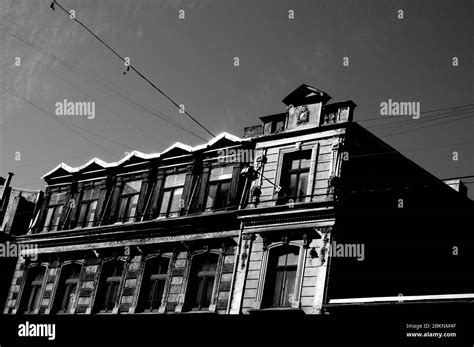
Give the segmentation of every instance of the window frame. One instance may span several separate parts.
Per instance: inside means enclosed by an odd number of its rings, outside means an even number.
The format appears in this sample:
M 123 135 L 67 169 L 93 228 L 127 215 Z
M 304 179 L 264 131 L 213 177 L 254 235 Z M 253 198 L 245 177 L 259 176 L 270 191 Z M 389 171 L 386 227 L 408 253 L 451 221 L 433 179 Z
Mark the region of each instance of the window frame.
M 92 187 L 88 187 L 83 189 L 81 195 L 81 199 L 79 205 L 77 218 L 76 223 L 76 227 L 82 227 L 80 228 L 88 227 L 92 227 L 96 225 L 99 208 L 99 202 L 101 191 L 101 187 L 93 185 Z M 84 194 L 89 191 L 93 191 L 98 189 L 98 193 L 96 198 L 91 197 L 84 199 Z M 93 220 L 89 221 L 88 215 L 90 214 L 90 210 L 91 206 L 96 201 L 96 207 L 95 205 Z M 83 217 L 83 220 L 81 220 L 81 212 L 84 205 L 87 205 L 86 210 Z M 89 223 L 93 223 L 90 226 Z
M 78 299 L 78 295 L 80 288 L 81 283 L 80 278 L 83 264 L 71 262 L 63 264 L 59 272 L 57 281 L 51 306 L 51 312 L 55 314 L 71 314 L 71 311 L 74 311 L 76 307 Z M 63 309 L 63 305 L 66 298 L 65 290 L 62 298 L 57 298 L 58 292 L 65 282 L 66 286 L 74 283 L 76 287 L 74 291 L 74 301 L 69 311 Z M 65 267 L 77 267 L 79 270 L 77 277 L 72 279 L 69 277 L 63 282 L 61 282 Z M 61 299 L 61 304 L 58 305 L 57 300 Z M 59 310 L 56 305 L 60 306 Z
M 138 292 L 135 307 L 135 313 L 147 314 L 154 313 L 161 313 L 165 311 L 166 305 L 166 301 L 170 282 L 171 278 L 172 264 L 173 258 L 169 256 L 157 255 L 152 255 L 144 260 L 141 278 L 139 287 L 137 291 Z M 143 295 L 147 296 L 149 292 L 149 287 L 146 294 L 141 291 L 144 290 L 144 284 L 146 287 L 147 281 L 156 281 L 163 281 L 163 291 L 162 296 L 160 299 L 160 305 L 155 309 L 143 308 L 143 301 L 145 300 Z M 166 273 L 162 274 L 152 273 L 150 276 L 150 279 L 146 279 L 144 275 L 147 275 L 147 268 L 148 262 L 152 262 L 165 260 L 166 258 L 167 264 L 167 268 Z M 153 279 L 151 277 L 155 277 L 157 278 Z
M 34 314 L 38 314 L 40 309 L 45 287 L 46 280 L 49 266 L 38 264 L 28 266 L 26 271 L 25 278 L 22 284 L 21 292 L 17 301 L 17 307 L 16 312 L 20 314 L 29 315 Z M 32 279 L 28 285 L 30 273 L 33 269 L 43 268 L 43 279 L 41 280 L 41 284 L 37 284 L 33 285 L 34 282 L 40 282 Z M 33 310 L 29 309 L 32 294 L 31 289 L 33 287 L 39 287 L 38 294 L 38 302 L 36 306 Z M 28 298 L 24 297 L 25 293 L 28 293 Z M 23 304 L 24 300 L 28 300 L 28 303 Z M 25 307 L 24 310 L 22 309 L 24 304 Z
M 282 173 L 280 177 L 279 186 L 283 188 L 278 195 L 278 203 L 279 205 L 288 203 L 288 200 L 293 200 L 293 202 L 304 202 L 308 196 L 311 164 L 311 151 L 307 149 L 306 150 L 296 151 L 283 154 L 282 163 Z M 300 191 L 299 187 L 302 181 L 301 179 L 302 175 L 307 173 L 307 185 L 305 194 L 299 195 Z M 292 178 L 296 174 L 296 186 L 291 186 Z M 298 158 L 298 156 L 303 156 L 304 153 L 310 154 L 308 159 Z M 306 167 L 302 167 L 302 160 L 309 161 L 309 165 Z M 294 162 L 298 162 L 298 168 L 292 168 Z M 290 195 L 284 195 L 285 189 L 289 191 Z M 284 165 L 292 165 L 288 169 Z M 296 195 L 293 194 L 293 190 L 296 191 Z M 284 180 L 288 182 L 281 182 Z
M 209 173 L 209 177 L 206 188 L 205 200 L 203 205 L 204 207 L 204 212 L 212 212 L 216 210 L 222 210 L 228 208 L 230 204 L 230 197 L 233 177 L 234 165 L 229 164 L 227 165 L 223 165 L 215 166 L 211 167 Z M 229 185 L 226 199 L 222 201 L 223 205 L 216 208 L 216 197 L 221 195 L 222 184 L 228 184 Z M 208 207 L 210 189 L 212 185 L 216 185 L 215 197 L 214 195 L 212 206 Z M 221 173 L 217 177 L 213 176 L 212 171 L 217 169 L 221 169 Z M 222 173 L 225 168 L 230 168 L 230 172 L 226 173 Z
M 117 210 L 117 214 L 116 221 L 120 223 L 131 223 L 135 222 L 137 216 L 139 201 L 140 203 L 140 197 L 144 182 L 143 178 L 139 179 L 133 179 L 127 180 L 122 182 L 121 190 L 118 197 Z M 134 182 L 140 182 L 140 187 L 138 193 L 124 193 L 124 190 L 127 184 L 133 183 Z M 132 204 L 132 199 L 136 196 L 135 211 L 133 216 L 129 215 L 131 210 L 129 209 Z M 126 200 L 125 206 L 123 210 L 123 215 L 121 214 L 122 206 L 122 202 L 125 198 Z
M 266 308 L 286 308 L 291 307 L 292 303 L 284 297 L 285 292 L 291 295 L 292 293 L 294 298 L 296 296 L 297 286 L 296 278 L 298 273 L 298 263 L 301 251 L 300 247 L 293 245 L 282 245 L 278 247 L 274 247 L 269 250 L 266 272 L 266 278 L 263 286 L 262 305 Z M 287 265 L 289 264 L 279 265 L 278 262 L 281 256 L 285 256 L 285 261 L 289 260 L 287 256 L 293 252 L 285 252 L 285 248 L 289 250 L 293 249 L 297 250 L 296 260 L 295 264 Z M 293 288 L 286 288 L 287 281 L 287 277 L 290 272 L 294 272 Z M 274 296 L 278 288 L 279 293 L 278 304 L 273 304 Z M 278 282 L 278 273 L 283 273 L 283 277 L 281 283 Z M 268 283 L 271 279 L 273 283 Z M 288 305 L 285 305 L 286 301 L 288 301 Z M 275 264 L 271 264 L 271 262 L 275 262 Z M 273 265 L 271 269 L 269 265 Z
M 115 259 L 111 259 L 102 262 L 100 269 L 99 278 L 95 290 L 92 307 L 92 312 L 99 314 L 112 314 L 117 313 L 120 305 L 121 293 L 123 285 L 126 272 L 126 263 L 123 261 Z M 113 262 L 121 267 L 121 275 L 117 277 L 115 271 L 113 271 L 112 276 L 103 277 L 104 275 L 103 271 L 105 266 L 112 266 L 109 264 Z M 117 286 L 116 299 L 114 305 L 111 310 L 108 310 L 107 307 L 108 298 L 113 287 L 110 286 L 110 283 L 116 283 L 118 282 Z M 104 298 L 103 302 L 97 303 L 98 294 L 99 294 L 103 294 Z M 103 289 L 102 286 L 106 285 L 107 287 Z M 116 270 L 117 266 L 113 269 Z M 102 293 L 102 289 L 104 292 Z
M 160 198 L 158 206 L 158 219 L 163 218 L 176 217 L 180 217 L 182 208 L 183 207 L 179 207 L 180 204 L 179 201 L 183 200 L 185 182 L 186 180 L 186 172 L 182 172 L 178 173 L 172 173 L 164 175 L 164 180 L 160 195 Z M 181 190 L 181 196 L 179 200 L 178 199 L 178 204 L 179 209 L 176 211 L 170 211 L 174 201 L 176 191 Z M 172 176 L 176 176 L 174 177 L 183 176 L 184 178 L 182 183 L 176 183 L 176 177 L 174 183 L 167 185 L 167 178 Z M 163 208 L 164 197 L 168 192 L 169 195 L 165 212 L 162 212 Z
M 274 308 L 277 306 L 269 307 L 265 307 L 263 298 L 264 296 L 266 287 L 270 252 L 278 247 L 293 246 L 299 247 L 299 251 L 295 282 L 294 297 L 293 304 L 289 307 L 294 308 L 299 308 L 301 301 L 301 295 L 303 284 L 303 280 L 305 268 L 305 264 L 307 257 L 307 248 L 304 247 L 302 240 L 295 240 L 287 243 L 281 242 L 274 242 L 269 245 L 267 249 L 263 251 L 261 265 L 258 287 L 257 290 L 255 306 L 256 309 L 269 308 Z M 282 306 L 282 308 L 288 308 L 288 306 Z
M 43 232 L 57 231 L 60 227 L 61 223 L 61 218 L 65 204 L 66 206 L 67 191 L 63 190 L 59 190 L 54 192 L 52 191 L 45 209 L 45 215 L 43 224 L 42 231 Z M 51 203 L 52 198 L 56 195 L 64 195 L 64 199 L 62 203 L 58 203 L 58 198 L 55 203 Z M 55 225 L 52 225 L 55 218 L 59 222 Z M 51 214 L 48 213 L 52 210 Z M 58 215 L 55 214 L 58 213 Z
M 212 251 L 205 251 L 197 252 L 192 255 L 187 263 L 187 273 L 185 283 L 183 283 L 184 289 L 185 289 L 184 298 L 181 308 L 177 308 L 177 312 L 215 312 L 218 293 L 218 286 L 222 276 L 223 258 L 222 252 Z M 195 297 L 198 293 L 199 285 L 193 282 L 194 275 L 197 277 L 202 270 L 193 275 L 193 266 L 197 258 L 199 258 L 211 255 L 216 256 L 216 269 L 214 273 L 214 278 L 209 306 L 196 308 L 193 302 L 189 302 L 195 300 Z M 195 286 L 194 290 L 190 293 L 190 284 Z
M 287 154 L 308 150 L 311 150 L 310 164 L 309 168 L 308 181 L 308 185 L 307 189 L 306 196 L 303 200 L 295 203 L 309 202 L 313 201 L 313 200 L 316 195 L 314 191 L 316 178 L 317 178 L 317 169 L 319 154 L 320 145 L 319 140 L 313 141 L 302 144 L 301 148 L 297 151 L 294 144 L 280 148 L 278 156 L 278 161 L 276 170 L 275 181 L 277 184 L 277 186 L 280 186 L 284 168 L 283 166 L 284 160 L 284 156 Z M 279 203 L 280 198 L 279 191 L 275 185 L 273 188 L 273 199 L 276 205 L 284 205 L 281 203 Z

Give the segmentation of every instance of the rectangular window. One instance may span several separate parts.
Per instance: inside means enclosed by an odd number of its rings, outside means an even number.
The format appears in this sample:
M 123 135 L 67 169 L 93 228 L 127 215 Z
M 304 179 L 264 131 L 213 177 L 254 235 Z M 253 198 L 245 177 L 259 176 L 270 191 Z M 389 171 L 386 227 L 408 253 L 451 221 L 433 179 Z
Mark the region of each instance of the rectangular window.
M 118 221 L 125 222 L 133 222 L 136 214 L 136 211 L 139 198 L 142 181 L 138 179 L 138 181 L 125 182 L 119 200 L 119 206 Z
M 28 269 L 27 278 L 24 287 L 20 303 L 19 312 L 26 314 L 34 313 L 35 310 L 39 308 L 41 292 L 44 279 L 45 271 L 45 267 L 33 267 Z
M 139 312 L 154 312 L 158 311 L 161 305 L 165 287 L 169 264 L 169 260 L 161 257 L 151 259 L 146 262 L 144 275 L 142 281 L 142 287 L 140 291 L 139 300 L 137 310 Z
M 101 275 L 97 290 L 94 306 L 94 312 L 109 313 L 118 305 L 119 295 L 119 291 L 122 279 L 124 264 L 119 261 L 110 261 L 103 264 Z
M 205 208 L 205 211 L 210 211 L 227 207 L 229 202 L 228 201 L 233 169 L 233 166 L 224 166 L 211 169 L 211 172 L 208 185 L 208 189 Z
M 65 265 L 62 269 L 53 304 L 52 312 L 57 313 L 70 313 L 70 311 L 74 306 L 76 299 L 76 293 L 78 288 L 80 271 L 81 271 L 81 266 L 77 264 L 68 264 L 70 265 Z
M 191 267 L 183 310 L 186 311 L 197 311 L 208 310 L 211 303 L 214 285 L 215 283 L 217 271 L 218 255 L 210 253 L 211 254 L 204 254 L 196 256 L 193 258 Z
M 99 188 L 91 188 L 84 191 L 81 201 L 79 216 L 79 219 L 77 225 L 83 227 L 89 227 L 95 225 L 95 220 L 98 201 L 100 190 Z
M 47 210 L 45 222 L 43 227 L 43 231 L 56 231 L 59 227 L 61 214 L 62 212 L 66 197 L 66 192 L 60 193 L 55 193 L 51 195 L 48 205 Z
M 291 296 L 294 300 L 297 269 L 299 254 L 299 248 L 295 246 L 281 246 L 270 251 L 269 258 L 267 265 L 267 271 L 263 302 L 264 307 L 284 307 L 291 306 Z
M 281 171 L 280 185 L 281 189 L 278 197 L 277 204 L 285 204 L 291 201 L 296 202 L 304 202 L 308 194 L 309 176 L 312 150 L 304 150 L 285 154 L 284 153 Z
M 180 174 L 168 175 L 165 180 L 160 207 L 159 217 L 172 217 L 179 216 L 180 212 L 184 205 L 182 198 L 183 190 L 185 179 L 185 173 Z

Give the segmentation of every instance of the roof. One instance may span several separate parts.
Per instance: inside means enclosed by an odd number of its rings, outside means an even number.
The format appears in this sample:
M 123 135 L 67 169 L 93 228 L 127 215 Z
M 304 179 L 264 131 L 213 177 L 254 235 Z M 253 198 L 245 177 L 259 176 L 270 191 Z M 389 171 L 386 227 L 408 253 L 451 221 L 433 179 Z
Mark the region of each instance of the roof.
M 65 171 L 65 174 L 72 174 L 83 170 L 92 165 L 97 165 L 104 169 L 109 168 L 117 167 L 135 157 L 146 160 L 158 158 L 175 149 L 179 149 L 183 151 L 191 153 L 205 149 L 215 144 L 224 139 L 234 142 L 238 142 L 249 141 L 249 139 L 240 138 L 229 133 L 223 132 L 215 137 L 205 144 L 199 145 L 194 147 L 178 142 L 175 143 L 163 151 L 163 152 L 147 154 L 135 150 L 131 152 L 118 161 L 108 163 L 98 158 L 94 158 L 82 165 L 77 167 L 73 167 L 63 163 L 61 163 L 53 169 L 46 173 L 40 178 L 44 179 L 61 170 Z
M 321 102 L 325 105 L 331 98 L 327 93 L 314 87 L 304 84 L 304 83 L 297 88 L 282 100 L 283 103 L 288 106 L 290 105 L 297 106 L 304 104 L 314 103 Z

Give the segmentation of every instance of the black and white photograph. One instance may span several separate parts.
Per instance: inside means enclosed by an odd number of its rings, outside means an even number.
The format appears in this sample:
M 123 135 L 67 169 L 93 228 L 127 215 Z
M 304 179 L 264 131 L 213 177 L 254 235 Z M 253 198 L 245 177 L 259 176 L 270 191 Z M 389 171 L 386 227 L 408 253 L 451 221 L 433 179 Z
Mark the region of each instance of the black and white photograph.
M 425 345 L 474 346 L 474 0 L 0 0 L 0 346 L 205 345 Z

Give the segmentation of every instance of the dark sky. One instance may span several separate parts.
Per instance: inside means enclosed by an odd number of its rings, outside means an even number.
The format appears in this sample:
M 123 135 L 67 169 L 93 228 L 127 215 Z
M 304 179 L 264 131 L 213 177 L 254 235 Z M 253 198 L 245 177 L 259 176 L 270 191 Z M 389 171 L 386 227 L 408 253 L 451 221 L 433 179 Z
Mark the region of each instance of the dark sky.
M 122 55 L 130 57 L 133 65 L 164 90 L 215 134 L 225 131 L 241 137 L 243 127 L 260 123 L 257 117 L 284 111 L 281 100 L 303 82 L 325 91 L 336 101 L 351 99 L 357 104 L 355 120 L 439 178 L 474 175 L 474 129 L 473 106 L 443 111 L 423 113 L 427 111 L 473 104 L 473 44 L 472 33 L 473 1 L 363 1 L 275 0 L 233 1 L 57 0 L 67 8 L 75 9 L 77 18 L 98 34 Z M 161 151 L 177 141 L 192 145 L 203 143 L 201 139 L 150 114 L 160 112 L 198 136 L 208 140 L 210 136 L 182 114 L 133 72 L 123 75 L 124 64 L 61 10 L 50 11 L 50 0 L 0 0 L 0 175 L 5 176 L 9 170 L 15 173 L 13 185 L 43 190 L 44 184 L 40 177 L 61 162 L 77 167 L 95 156 L 107 161 L 116 161 L 133 149 L 148 153 Z M 388 100 L 420 102 L 422 114 L 418 121 L 408 116 L 390 117 L 380 115 L 380 103 Z M 95 101 L 96 115 L 93 120 L 83 116 L 55 116 L 55 103 L 65 99 L 72 101 Z M 51 112 L 51 117 L 6 92 L 4 85 L 39 107 Z M 459 152 L 459 161 L 452 161 L 453 151 Z M 453 56 L 458 58 L 460 66 L 452 67 Z M 73 124 L 66 128 L 55 117 Z M 21 66 L 15 66 L 15 57 L 22 57 Z M 185 19 L 178 19 L 180 9 L 185 10 Z M 349 57 L 349 66 L 343 66 L 343 57 Z M 234 67 L 234 57 L 238 57 L 240 66 Z M 294 19 L 288 19 L 290 9 L 294 11 Z M 403 10 L 403 19 L 398 19 L 398 10 Z M 474 186 L 469 184 L 472 198 Z M 391 126 L 379 126 L 399 122 Z

